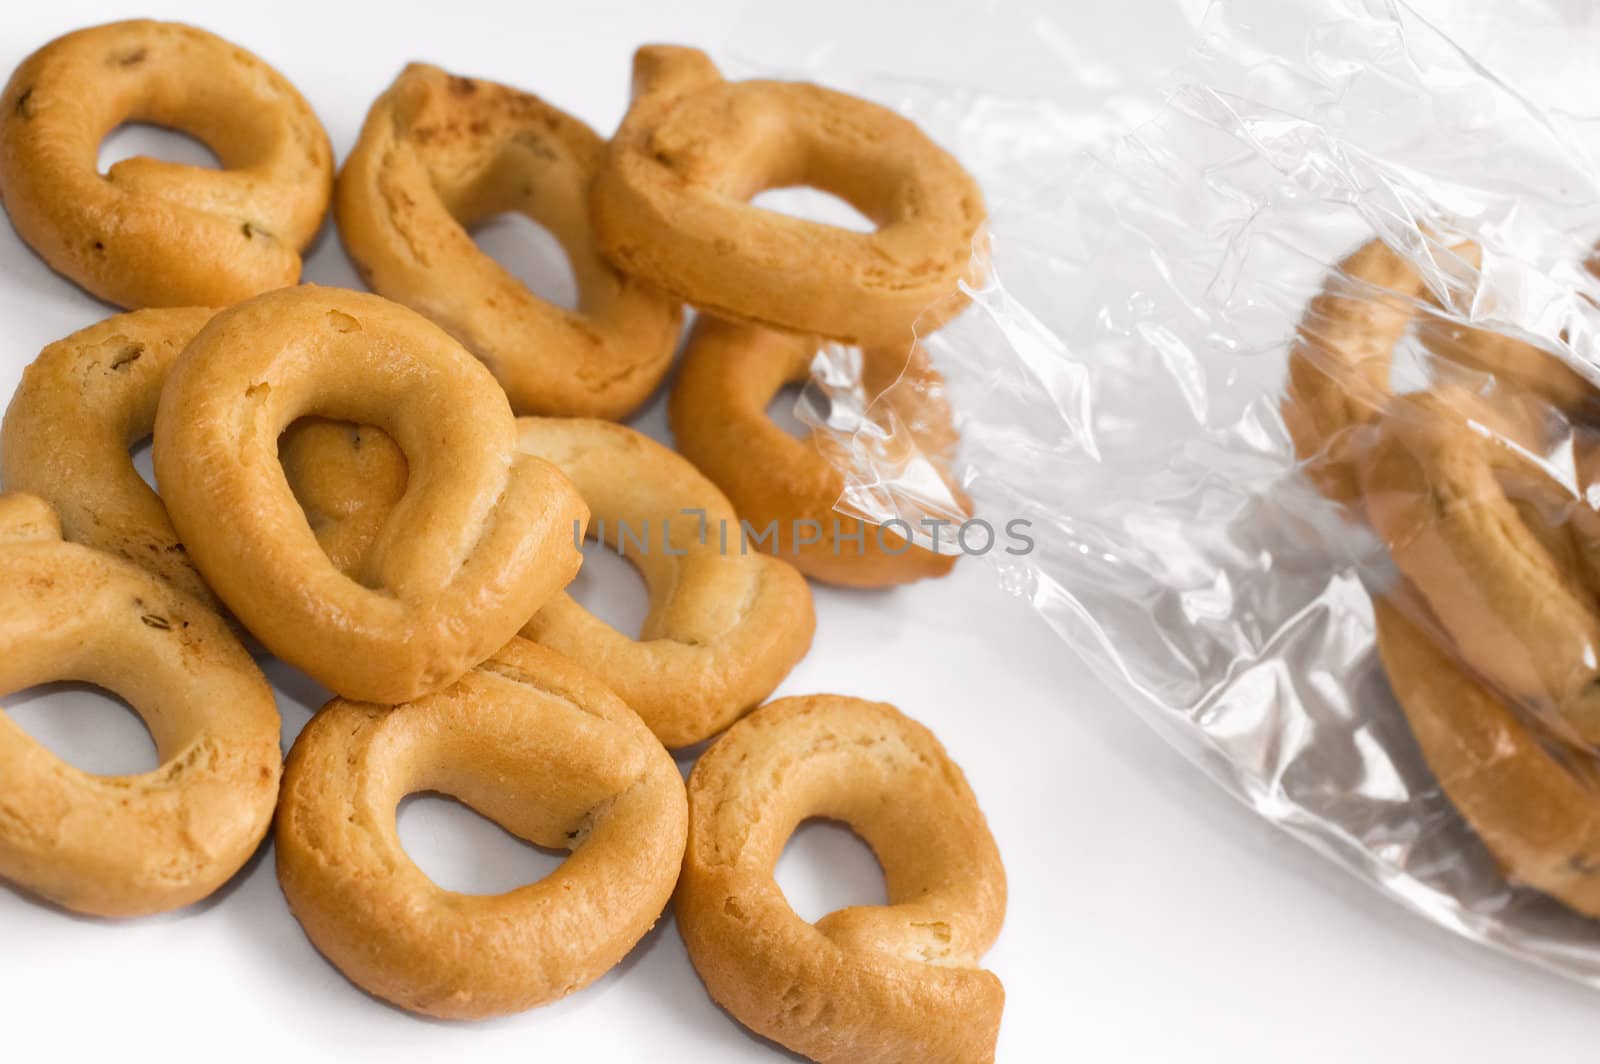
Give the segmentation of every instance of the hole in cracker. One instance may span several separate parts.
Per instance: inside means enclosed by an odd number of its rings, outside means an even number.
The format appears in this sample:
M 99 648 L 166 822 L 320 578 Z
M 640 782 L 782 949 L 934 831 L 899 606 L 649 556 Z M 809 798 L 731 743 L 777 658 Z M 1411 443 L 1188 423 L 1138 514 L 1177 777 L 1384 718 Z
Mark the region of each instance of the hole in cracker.
M 98 166 L 101 173 L 106 174 L 114 164 L 125 159 L 142 156 L 173 163 L 212 169 L 222 169 L 220 161 L 210 148 L 197 138 L 176 130 L 144 123 L 129 123 L 114 129 L 100 144 Z
M 633 563 L 617 549 L 620 535 L 623 549 L 630 554 L 637 554 L 646 532 L 641 522 L 630 522 L 625 531 L 615 522 L 605 522 L 605 545 L 588 538 L 583 544 L 583 563 L 577 576 L 566 589 L 567 593 L 592 614 L 621 633 L 635 639 L 639 638 L 649 607 L 649 595 L 642 576 Z M 647 532 L 652 538 L 643 549 L 658 550 L 660 530 L 652 526 Z
M 882 906 L 888 903 L 886 885 L 882 870 L 871 848 L 845 824 L 821 817 L 803 821 L 788 842 L 775 867 L 774 876 L 790 906 L 802 919 L 813 923 L 834 911 L 854 906 Z
M 88 683 L 62 682 L 40 685 L 1 699 L 0 704 L 15 723 L 59 758 L 88 773 L 99 775 L 134 775 L 154 770 L 161 764 L 156 745 L 146 725 L 130 705 L 116 695 Z
M 797 382 L 784 385 L 768 404 L 766 412 L 768 418 L 790 436 L 802 440 L 811 440 L 813 429 L 796 415 L 796 408 L 804 387 L 804 383 Z
M 436 884 L 446 890 L 473 895 L 502 894 L 542 879 L 558 869 L 567 854 L 526 842 L 452 797 L 434 792 L 424 792 L 403 798 L 397 811 L 397 829 L 403 848 L 414 863 Z
M 129 449 L 130 457 L 135 469 L 144 481 L 152 490 L 156 490 L 156 480 L 153 468 L 153 437 L 147 437 L 132 445 Z
M 566 253 L 552 233 L 520 213 L 512 212 L 491 217 L 473 227 L 471 234 L 479 249 L 494 259 L 542 300 L 568 310 L 577 310 L 579 303 L 578 285 Z
M 771 212 L 830 225 L 854 232 L 870 233 L 878 228 L 873 221 L 844 199 L 822 190 L 802 186 L 765 190 L 751 199 L 751 205 Z

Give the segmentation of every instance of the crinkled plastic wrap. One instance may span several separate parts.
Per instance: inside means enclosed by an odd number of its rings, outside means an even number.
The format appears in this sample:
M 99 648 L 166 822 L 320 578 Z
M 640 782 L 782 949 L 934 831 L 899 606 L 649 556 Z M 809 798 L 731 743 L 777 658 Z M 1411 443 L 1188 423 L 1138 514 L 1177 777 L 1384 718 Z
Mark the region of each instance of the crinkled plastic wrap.
M 988 550 L 986 560 L 1165 734 L 1251 807 L 1427 917 L 1476 939 L 1600 986 L 1600 922 L 1548 894 L 1600 915 L 1600 717 L 1600 540 L 1593 505 L 1600 502 L 1600 282 L 1589 268 L 1600 225 L 1600 184 L 1591 125 L 1521 94 L 1410 9 L 1374 0 L 1345 0 L 1294 16 L 1270 0 L 1223 0 L 1200 21 L 1196 54 L 1149 119 L 1121 136 L 1051 103 L 911 95 L 898 101 L 986 178 L 992 213 L 984 276 L 965 314 L 920 340 L 944 382 L 912 374 L 874 403 L 862 394 L 851 350 L 824 348 L 799 408 L 848 482 L 839 509 L 877 521 L 904 520 L 953 549 L 966 506 L 939 475 L 947 465 L 988 523 L 1030 522 L 1032 551 Z M 1511 23 L 1577 78 L 1589 54 L 1555 11 L 1523 6 Z M 948 400 L 960 444 L 935 454 L 907 410 L 937 409 Z M 1538 99 L 1558 99 L 1560 77 L 1544 69 Z M 1386 603 L 1382 661 L 1375 636 L 1375 599 Z

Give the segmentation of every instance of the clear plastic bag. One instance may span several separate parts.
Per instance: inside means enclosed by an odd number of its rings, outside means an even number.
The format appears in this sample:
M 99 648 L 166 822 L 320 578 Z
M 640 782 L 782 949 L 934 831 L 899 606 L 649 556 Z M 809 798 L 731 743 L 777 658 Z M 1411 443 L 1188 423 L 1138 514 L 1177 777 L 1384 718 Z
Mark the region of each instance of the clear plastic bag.
M 975 514 L 993 525 L 1027 521 L 1033 549 L 982 551 L 998 572 L 1162 732 L 1252 808 L 1417 911 L 1470 937 L 1600 986 L 1600 924 L 1513 877 L 1585 902 L 1600 859 L 1578 844 L 1600 821 L 1599 729 L 1584 717 L 1600 641 L 1547 615 L 1546 579 L 1600 617 L 1600 580 L 1589 579 L 1597 487 L 1589 469 L 1600 425 L 1600 282 L 1589 266 L 1600 228 L 1596 127 L 1561 101 L 1584 99 L 1588 25 L 1531 7 L 1476 23 L 1480 45 L 1566 59 L 1532 64 L 1531 95 L 1519 92 L 1411 9 L 1379 0 L 1344 0 L 1305 11 L 1265 0 L 1222 0 L 1199 23 L 1200 47 L 1163 103 L 1124 136 L 1053 102 L 912 93 L 895 101 L 989 179 L 991 261 L 966 313 L 921 340 L 944 382 L 912 374 L 875 401 L 864 394 L 849 349 L 823 348 L 797 411 L 847 478 L 839 509 L 876 522 L 904 521 L 949 551 L 968 506 L 936 473 L 953 468 Z M 907 411 L 932 399 L 952 408 L 960 444 L 934 452 Z M 1386 646 L 1410 717 L 1398 706 L 1375 648 L 1374 596 L 1394 604 Z M 1319 402 L 1343 412 L 1336 432 L 1305 423 Z

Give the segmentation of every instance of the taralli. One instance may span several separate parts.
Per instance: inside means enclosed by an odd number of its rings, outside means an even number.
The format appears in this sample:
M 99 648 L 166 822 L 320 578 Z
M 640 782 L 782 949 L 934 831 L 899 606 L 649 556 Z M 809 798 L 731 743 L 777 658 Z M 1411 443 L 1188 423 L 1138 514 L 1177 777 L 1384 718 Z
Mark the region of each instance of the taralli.
M 563 592 L 542 608 L 521 633 L 589 668 L 638 713 L 667 747 L 683 747 L 713 736 L 769 695 L 808 650 L 816 626 L 810 591 L 800 574 L 782 561 L 742 550 L 735 513 L 723 495 L 683 458 L 632 429 L 602 421 L 524 418 L 519 421 L 521 449 L 555 464 L 575 483 L 593 517 L 589 531 L 602 536 L 641 571 L 650 593 L 650 606 L 639 640 L 609 627 Z
M 301 251 L 316 234 L 332 194 L 332 153 L 326 134 L 305 100 L 279 73 L 246 51 L 197 27 L 137 19 L 92 27 L 58 38 L 22 61 L 0 98 L 0 195 L 19 235 L 53 268 L 102 299 L 124 306 L 223 306 L 299 280 Z M 118 162 L 102 175 L 97 164 L 101 141 L 117 126 L 130 122 L 154 123 L 191 133 L 214 151 L 224 169 L 189 166 L 141 156 Z
M 162 394 L 154 434 L 154 462 L 160 493 L 191 559 L 218 596 L 266 647 L 344 697 L 392 704 L 446 687 L 499 648 L 576 572 L 580 559 L 571 530 L 588 515 L 572 484 L 548 463 L 516 452 L 516 425 L 502 393 L 484 367 L 437 327 L 403 307 L 368 294 L 304 286 L 266 294 L 216 315 L 177 359 Z M 408 463 L 406 491 L 366 555 L 356 581 L 342 574 L 323 551 L 286 480 L 277 452 L 283 429 L 310 414 L 380 428 L 398 444 Z
M 704 311 L 864 345 L 897 345 L 909 341 L 915 324 L 931 331 L 965 306 L 958 284 L 973 275 L 973 248 L 986 214 L 981 193 L 970 175 L 911 122 L 881 106 L 815 85 L 762 80 L 726 82 L 703 52 L 683 47 L 645 46 L 634 55 L 632 105 L 613 138 L 594 188 L 594 228 L 607 257 L 624 272 L 646 278 Z M 754 207 L 747 202 L 765 189 L 809 185 L 843 198 L 879 227 L 863 234 Z
M 992 1060 L 1005 996 L 1001 982 L 977 963 L 1001 930 L 1006 900 L 1005 874 L 994 842 L 965 778 L 930 732 L 888 705 L 826 695 L 783 699 L 765 706 L 736 724 L 698 762 L 689 781 L 690 833 L 675 912 L 691 958 L 713 998 L 750 1029 L 816 1061 L 844 1064 L 967 1064 Z M 890 904 L 845 908 L 809 925 L 789 907 L 772 871 L 793 829 L 810 816 L 844 821 L 872 847 L 884 870 Z
M 341 238 L 363 277 L 378 293 L 412 307 L 442 326 L 490 366 L 518 413 L 621 418 L 653 393 L 670 365 L 681 326 L 681 305 L 662 291 L 613 269 L 596 250 L 588 209 L 590 187 L 604 155 L 604 141 L 585 125 L 536 97 L 495 83 L 453 76 L 433 66 L 412 63 L 374 105 L 338 181 L 337 214 Z M 580 291 L 576 312 L 545 302 L 476 245 L 468 230 L 491 216 L 515 210 L 552 232 L 567 254 Z
M 1358 467 L 1362 453 L 1372 444 L 1372 425 L 1391 396 L 1390 376 L 1394 349 L 1412 328 L 1435 359 L 1435 372 L 1450 366 L 1493 376 L 1506 392 L 1536 394 L 1567 414 L 1596 410 L 1595 388 L 1550 353 L 1500 333 L 1461 326 L 1432 312 L 1437 305 L 1417 268 L 1381 240 L 1375 238 L 1341 261 L 1306 309 L 1290 351 L 1287 394 L 1281 409 L 1297 453 L 1317 488 L 1337 502 L 1356 503 L 1360 495 Z M 1463 244 L 1449 250 L 1466 264 L 1476 265 L 1480 253 L 1474 245 Z
M 95 776 L 61 761 L 0 712 L 0 876 L 74 911 L 105 916 L 133 916 L 171 910 L 205 898 L 233 876 L 256 849 L 269 825 L 278 792 L 280 723 L 272 690 L 219 617 L 142 570 L 104 554 L 62 541 L 53 511 L 32 495 L 0 495 L 0 692 L 12 692 L 53 680 L 89 682 L 124 696 L 149 726 L 162 762 L 153 772 L 129 776 Z
M 1570 736 L 1592 744 L 1600 739 L 1600 612 L 1591 581 L 1594 556 L 1585 544 L 1600 541 L 1595 513 L 1512 447 L 1505 436 L 1474 428 L 1444 395 L 1420 394 L 1395 399 L 1380 423 L 1380 434 L 1359 465 L 1366 517 L 1387 545 L 1397 567 L 1415 586 L 1459 656 L 1504 693 L 1570 730 Z
M 33 493 L 51 504 L 60 517 L 65 538 L 131 561 L 216 610 L 223 608 L 189 560 L 159 496 L 138 476 L 128 449 L 153 433 L 159 396 L 175 358 L 216 312 L 206 308 L 165 308 L 116 315 L 46 347 L 25 372 L 0 429 L 0 482 L 6 490 Z M 405 487 L 405 462 L 391 441 L 378 430 L 308 419 L 290 426 L 279 445 L 289 481 L 306 509 L 319 540 L 341 570 L 354 571 Z
M 669 420 L 678 450 L 726 494 L 750 530 L 749 544 L 772 551 L 815 579 L 846 586 L 881 587 L 948 574 L 956 556 L 920 547 L 889 526 L 873 526 L 833 509 L 844 490 L 844 478 L 810 440 L 795 439 L 767 416 L 768 406 L 785 385 L 807 380 L 818 342 L 811 338 L 724 321 L 703 314 L 697 322 L 669 400 Z M 902 418 L 930 457 L 939 455 L 954 437 L 946 408 L 929 402 Z M 863 384 L 869 396 L 878 396 L 893 383 L 908 359 L 897 351 L 868 349 L 863 351 Z M 905 372 L 933 376 L 919 347 Z M 961 506 L 965 500 L 947 480 L 946 485 Z
M 1419 340 L 1433 356 L 1436 374 L 1442 367 L 1464 370 L 1467 377 L 1461 382 L 1495 394 L 1498 401 L 1539 401 L 1571 421 L 1593 425 L 1600 422 L 1600 390 L 1551 352 L 1503 333 L 1484 328 L 1466 327 L 1439 316 L 1428 315 L 1418 321 Z M 1493 382 L 1490 387 L 1480 383 L 1486 379 Z
M 1305 311 L 1289 355 L 1289 380 L 1282 411 L 1297 452 L 1320 491 L 1339 502 L 1352 502 L 1360 496 L 1358 474 L 1352 464 L 1370 442 L 1357 431 L 1371 422 L 1390 394 L 1390 371 L 1393 349 L 1411 325 L 1417 301 L 1424 297 L 1425 282 L 1412 265 L 1380 239 L 1371 240 L 1339 263 Z
M 275 834 L 279 877 L 290 907 L 313 943 L 359 987 L 405 1008 L 443 1018 L 476 1019 L 528 1009 L 582 989 L 618 962 L 659 918 L 677 880 L 687 827 L 684 787 L 674 762 L 635 714 L 587 672 L 550 651 L 517 639 L 445 692 L 392 708 L 334 700 L 308 723 L 290 755 Z M 450 794 L 528 842 L 572 852 L 558 870 L 539 882 L 496 896 L 468 896 L 440 889 L 409 860 L 397 835 L 395 808 L 402 797 L 422 790 Z
M 1392 687 L 1426 759 L 1443 790 L 1497 860 L 1507 880 L 1542 890 L 1582 913 L 1600 917 L 1600 767 L 1592 753 L 1565 749 L 1558 758 L 1538 731 L 1470 675 L 1392 602 L 1375 600 L 1379 650 Z

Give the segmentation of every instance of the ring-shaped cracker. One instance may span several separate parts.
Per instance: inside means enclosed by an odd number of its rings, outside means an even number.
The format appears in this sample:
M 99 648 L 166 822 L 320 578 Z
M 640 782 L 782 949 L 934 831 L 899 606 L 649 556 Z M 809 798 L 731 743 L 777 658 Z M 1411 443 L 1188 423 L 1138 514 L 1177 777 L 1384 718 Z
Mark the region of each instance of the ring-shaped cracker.
M 1551 744 L 1516 711 L 1471 675 L 1393 602 L 1375 598 L 1378 648 L 1391 686 L 1427 762 L 1447 796 L 1495 858 L 1507 880 L 1537 889 L 1588 915 L 1600 917 L 1600 767 L 1592 753 Z
M 0 693 L 52 681 L 80 679 L 124 696 L 149 726 L 162 764 L 148 773 L 119 776 L 92 775 L 60 760 L 0 712 L 0 876 L 74 911 L 106 916 L 132 916 L 171 910 L 205 898 L 233 876 L 254 852 L 270 824 L 281 772 L 280 723 L 272 689 L 218 616 L 139 568 L 99 552 L 62 541 L 55 515 L 43 501 L 23 494 L 0 495 Z
M 1000 980 L 977 964 L 1000 931 L 1006 900 L 1005 873 L 989 829 L 964 776 L 931 733 L 890 706 L 835 695 L 786 698 L 763 707 L 733 726 L 697 763 L 689 781 L 690 832 L 675 913 L 691 958 L 712 997 L 745 1026 L 819 1062 L 969 1063 L 992 1060 L 1005 996 Z M 884 870 L 889 905 L 846 907 L 810 925 L 793 911 L 773 877 L 773 868 L 795 827 L 811 816 L 844 821 L 871 846 Z
M 152 435 L 161 390 L 179 353 L 216 312 L 208 308 L 161 308 L 119 314 L 47 346 L 25 371 L 0 427 L 0 486 L 42 497 L 58 512 L 65 539 L 129 560 L 220 612 L 224 609 L 189 560 L 159 496 L 139 477 L 128 448 Z M 340 570 L 354 572 L 403 490 L 407 476 L 403 456 L 385 435 L 370 428 L 313 419 L 298 421 L 287 430 L 279 446 L 286 474 L 323 547 Z
M 834 509 L 845 489 L 844 478 L 810 439 L 795 439 L 767 415 L 768 406 L 785 385 L 807 381 L 818 342 L 813 338 L 729 322 L 703 314 L 697 321 L 669 398 L 669 420 L 677 449 L 728 496 L 740 516 L 751 528 L 750 543 L 773 551 L 811 578 L 842 586 L 883 587 L 948 574 L 957 557 L 914 544 L 888 526 L 873 526 Z M 920 347 L 913 349 L 910 362 L 896 349 L 863 349 L 863 386 L 869 400 L 882 395 L 904 372 L 933 374 Z M 948 410 L 933 403 L 904 419 L 930 455 L 939 453 L 953 435 Z
M 1594 544 L 1600 541 L 1600 517 L 1514 447 L 1515 433 L 1467 415 L 1475 408 L 1465 401 L 1452 403 L 1446 394 L 1421 393 L 1393 399 L 1358 467 L 1364 512 L 1400 571 L 1413 584 L 1458 656 L 1498 689 L 1552 723 L 1562 721 L 1572 739 L 1600 743 L 1600 607 L 1593 585 Z
M 275 834 L 279 877 L 290 906 L 313 943 L 357 985 L 404 1008 L 442 1018 L 475 1019 L 533 1008 L 580 989 L 614 966 L 657 921 L 677 881 L 686 832 L 685 789 L 675 764 L 636 715 L 586 671 L 551 651 L 517 639 L 445 691 L 392 708 L 335 699 L 304 728 L 289 758 Z M 539 882 L 494 896 L 466 896 L 438 887 L 407 857 L 397 834 L 395 808 L 405 795 L 423 791 L 448 793 L 528 842 L 572 852 L 558 869 Z
M 494 83 L 451 75 L 435 67 L 412 63 L 373 105 L 356 146 L 342 168 L 337 188 L 337 219 L 342 240 L 364 279 L 378 293 L 409 306 L 442 326 L 490 367 L 518 413 L 619 419 L 648 398 L 671 365 L 681 326 L 681 304 L 651 285 L 617 272 L 598 254 L 589 218 L 589 191 L 604 154 L 605 142 L 586 125 L 534 96 Z M 553 233 L 568 257 L 579 291 L 579 309 L 571 311 L 541 299 L 475 244 L 468 230 L 491 217 L 515 210 Z
M 588 517 L 578 493 L 553 466 L 516 451 L 517 427 L 503 394 L 485 368 L 441 330 L 413 312 L 370 294 L 305 286 L 271 292 L 217 314 L 175 362 L 161 397 L 154 435 L 154 463 L 161 495 L 192 561 L 218 596 L 266 647 L 344 697 L 393 704 L 447 686 L 499 648 L 574 574 L 581 560 L 571 529 Z M 359 582 L 338 571 L 318 543 L 278 461 L 278 441 L 285 427 L 311 414 L 383 429 L 398 445 L 408 462 L 408 487 L 362 562 Z
M 1373 443 L 1369 429 L 1390 400 L 1393 351 L 1408 331 L 1415 328 L 1438 368 L 1451 365 L 1492 379 L 1503 395 L 1535 395 L 1570 417 L 1600 413 L 1594 387 L 1553 354 L 1503 333 L 1462 326 L 1430 310 L 1437 305 L 1424 278 L 1410 261 L 1376 238 L 1342 259 L 1307 306 L 1290 349 L 1287 387 L 1282 412 L 1296 452 L 1318 489 L 1337 502 L 1354 503 L 1360 498 L 1359 467 L 1364 450 Z M 1468 242 L 1448 251 L 1476 267 L 1481 251 Z
M 332 189 L 332 151 L 326 134 L 307 102 L 282 75 L 246 50 L 193 26 L 135 19 L 80 30 L 51 41 L 23 61 L 0 96 L 0 195 L 18 233 L 55 269 L 102 299 L 123 306 L 224 306 L 299 280 L 301 250 L 311 242 L 327 209 Z M 145 122 L 185 131 L 205 143 L 223 164 L 220 170 L 140 156 L 121 160 L 102 175 L 98 161 L 101 142 L 113 129 L 127 122 Z
M 911 336 L 914 323 L 933 330 L 966 305 L 958 284 L 972 274 L 973 248 L 986 214 L 981 194 L 972 176 L 910 121 L 877 104 L 811 84 L 765 80 L 726 82 L 704 53 L 690 48 L 652 45 L 638 49 L 633 62 L 633 102 L 611 142 L 593 193 L 594 228 L 607 257 L 626 273 L 639 275 L 705 311 L 864 345 L 897 345 Z M 756 208 L 747 201 L 766 189 L 806 185 L 840 196 L 879 227 L 863 233 Z
M 544 606 L 521 633 L 590 669 L 634 709 L 667 747 L 678 748 L 710 738 L 767 697 L 806 653 L 816 626 L 811 595 L 803 576 L 785 562 L 742 550 L 734 508 L 688 461 L 633 429 L 603 421 L 520 418 L 520 448 L 553 463 L 574 482 L 592 516 L 591 527 L 641 571 L 651 599 L 639 639 L 617 631 L 562 592 Z

